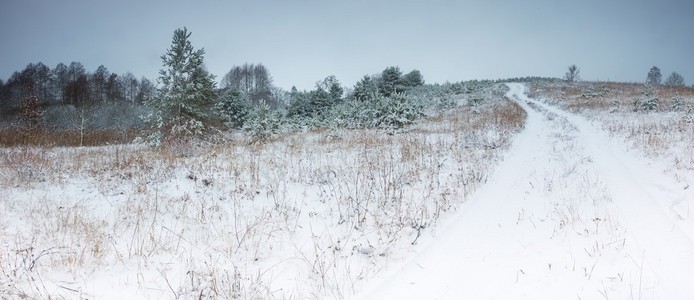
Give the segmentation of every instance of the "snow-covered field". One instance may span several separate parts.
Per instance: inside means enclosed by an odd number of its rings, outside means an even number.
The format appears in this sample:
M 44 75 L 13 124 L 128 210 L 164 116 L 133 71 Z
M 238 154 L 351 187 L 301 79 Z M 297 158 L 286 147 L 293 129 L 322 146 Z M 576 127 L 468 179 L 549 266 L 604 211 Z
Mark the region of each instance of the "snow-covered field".
M 461 106 L 392 135 L 380 130 L 316 131 L 282 136 L 265 143 L 248 144 L 249 139 L 237 135 L 235 142 L 199 147 L 187 145 L 158 149 L 129 146 L 90 148 L 20 148 L 0 149 L 0 298 L 135 299 L 267 299 L 344 298 L 383 299 L 694 299 L 694 248 L 694 151 L 693 92 L 684 88 L 681 94 L 661 94 L 658 109 L 645 111 L 634 99 L 641 97 L 639 86 L 619 85 L 546 83 L 529 85 L 509 84 L 508 100 L 488 102 L 477 107 Z
M 526 97 L 522 85 L 512 84 L 509 95 L 517 100 L 529 114 L 525 130 L 515 140 L 513 146 L 490 180 L 462 208 L 456 217 L 438 237 L 409 261 L 390 269 L 390 276 L 384 276 L 362 295 L 366 299 L 689 299 L 694 298 L 694 216 L 691 211 L 694 195 L 690 187 L 692 177 L 691 147 L 661 147 L 663 151 L 680 162 L 673 173 L 670 161 L 659 156 L 648 158 L 633 149 L 632 139 L 621 140 L 618 132 L 601 129 L 612 123 L 589 111 L 593 124 L 582 117 Z M 691 142 L 691 122 L 680 130 L 655 130 L 650 133 L 671 136 L 666 140 Z M 649 122 L 639 118 L 630 118 L 638 114 L 624 112 L 624 119 L 648 127 Z M 548 102 L 563 102 L 549 97 Z
M 250 143 L 250 137 L 234 136 L 234 142 L 200 147 L 185 145 L 156 149 L 127 145 L 91 148 L 0 148 L 0 298 L 75 299 L 262 299 L 349 298 L 385 268 L 411 256 L 421 242 L 430 242 L 440 220 L 452 215 L 486 180 L 510 144 L 511 137 L 522 129 L 525 113 L 513 101 L 495 100 L 473 107 L 462 105 L 443 114 L 433 116 L 395 135 L 381 130 L 316 131 L 282 136 L 265 143 Z

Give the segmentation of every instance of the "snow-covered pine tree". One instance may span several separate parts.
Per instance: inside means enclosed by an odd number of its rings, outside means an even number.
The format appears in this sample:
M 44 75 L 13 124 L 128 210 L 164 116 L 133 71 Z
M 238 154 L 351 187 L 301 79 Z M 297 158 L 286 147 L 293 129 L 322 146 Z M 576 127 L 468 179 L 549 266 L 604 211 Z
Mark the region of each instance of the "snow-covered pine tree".
M 370 76 L 366 75 L 357 83 L 356 82 L 353 92 L 352 96 L 355 100 L 362 101 L 369 101 L 377 98 L 378 94 L 378 88 L 376 83 Z
M 379 83 L 379 90 L 383 96 L 389 96 L 395 93 L 402 92 L 403 86 L 402 88 L 401 81 L 402 73 L 398 66 L 386 68 L 382 73 Z
M 677 93 L 672 97 L 670 107 L 672 111 L 679 111 L 683 109 L 685 103 L 684 102 L 683 98 Z
M 411 88 L 419 86 L 424 85 L 424 80 L 422 75 L 420 71 L 415 69 L 408 73 L 402 76 L 402 85 L 406 87 L 407 88 Z
M 320 81 L 316 82 L 317 89 L 321 89 L 327 91 L 334 102 L 339 102 L 342 98 L 344 90 L 340 83 L 333 74 Z
M 247 118 L 253 107 L 249 98 L 238 88 L 230 88 L 221 95 L 216 107 L 217 110 L 226 121 L 230 122 L 232 127 L 240 128 L 243 126 Z
M 280 113 L 271 109 L 269 105 L 263 101 L 257 105 L 257 107 L 249 113 L 246 121 L 243 126 L 243 130 L 248 134 L 257 138 L 262 141 L 275 134 L 279 133 L 282 122 Z
M 209 109 L 213 102 L 215 95 L 215 87 L 214 76 L 208 73 L 203 67 L 204 49 L 195 50 L 189 40 L 191 33 L 185 28 L 175 30 L 173 37 L 171 48 L 161 57 L 164 68 L 160 70 L 159 82 L 162 86 L 158 89 L 158 95 L 147 101 L 146 105 L 152 109 L 154 113 L 146 118 L 158 131 L 161 137 L 189 137 L 202 135 L 205 127 L 205 122 L 209 117 Z
M 633 105 L 634 103 L 634 111 L 642 110 L 645 111 L 651 111 L 659 109 L 659 99 L 653 85 L 649 83 L 644 84 L 643 98 L 634 100 Z
M 392 129 L 401 128 L 407 125 L 413 124 L 415 120 L 425 115 L 423 112 L 424 108 L 419 99 L 409 96 L 404 93 L 395 93 L 388 97 L 382 97 L 378 103 L 379 109 L 379 116 L 377 122 L 377 127 Z

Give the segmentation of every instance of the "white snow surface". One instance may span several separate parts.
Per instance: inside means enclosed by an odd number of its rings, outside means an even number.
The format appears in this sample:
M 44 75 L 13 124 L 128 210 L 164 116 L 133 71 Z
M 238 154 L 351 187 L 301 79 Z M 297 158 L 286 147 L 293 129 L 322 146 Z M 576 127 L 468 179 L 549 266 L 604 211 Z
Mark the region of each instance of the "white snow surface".
M 508 83 L 510 90 L 506 95 L 519 103 L 528 113 L 525 130 L 516 136 L 513 145 L 487 184 L 480 189 L 439 232 L 438 236 L 421 248 L 409 261 L 392 265 L 367 287 L 359 297 L 363 299 L 694 299 L 694 221 L 689 209 L 694 201 L 694 193 L 688 185 L 667 175 L 662 165 L 635 154 L 582 117 L 568 113 L 525 96 L 525 85 Z
M 6 184 L 0 191 L 0 266 L 0 299 L 30 298 L 79 299 L 154 299 L 219 298 L 260 299 L 348 298 L 357 292 L 356 299 L 694 299 L 694 200 L 691 149 L 668 148 L 671 158 L 645 156 L 621 137 L 611 137 L 602 126 L 609 113 L 587 119 L 525 96 L 525 85 L 510 83 L 508 95 L 528 112 L 525 129 L 514 137 L 512 147 L 505 151 L 509 134 L 490 127 L 462 135 L 450 121 L 427 124 L 426 130 L 382 138 L 377 134 L 365 136 L 363 143 L 332 143 L 316 134 L 291 136 L 285 143 L 211 150 L 199 157 L 153 160 L 156 151 L 130 151 L 130 146 L 74 150 L 8 149 L 8 172 L 0 174 Z M 383 192 L 398 190 L 401 203 L 388 211 L 370 193 L 381 186 Z M 359 229 L 341 216 L 352 211 L 368 215 Z M 423 223 L 421 235 L 407 223 L 399 224 L 391 214 Z M 406 163 L 394 158 L 408 148 L 418 148 Z M 352 195 L 369 200 L 360 203 L 371 209 L 354 209 Z M 478 112 L 460 118 L 480 118 Z M 639 125 L 645 120 L 628 119 Z M 103 170 L 84 166 L 102 165 Z

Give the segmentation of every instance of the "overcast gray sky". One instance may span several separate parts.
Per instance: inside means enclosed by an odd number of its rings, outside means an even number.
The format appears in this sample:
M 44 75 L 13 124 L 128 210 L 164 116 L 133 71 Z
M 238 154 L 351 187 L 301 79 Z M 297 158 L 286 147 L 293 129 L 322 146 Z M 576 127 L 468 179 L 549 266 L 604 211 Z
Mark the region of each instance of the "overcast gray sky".
M 421 71 L 427 82 L 437 82 L 529 76 L 562 76 L 570 64 L 578 64 L 584 80 L 643 81 L 652 65 L 660 66 L 664 78 L 673 71 L 681 73 L 690 86 L 694 81 L 694 0 L 627 0 L 427 1 L 261 1 L 198 1 L 0 0 L 0 78 L 7 80 L 12 72 L 22 70 L 30 62 L 42 62 L 52 68 L 59 62 L 79 61 L 92 73 L 101 63 L 118 75 L 131 70 L 135 75 L 156 79 L 158 70 L 162 67 L 160 57 L 170 45 L 173 31 L 184 26 L 189 28 L 194 48 L 204 48 L 206 67 L 220 79 L 232 66 L 246 63 L 262 63 L 270 70 L 276 85 L 288 89 L 294 84 L 300 89 L 311 89 L 316 81 L 333 74 L 346 86 L 352 86 L 362 75 L 378 73 L 388 66 L 397 65 L 405 72 L 416 69 Z

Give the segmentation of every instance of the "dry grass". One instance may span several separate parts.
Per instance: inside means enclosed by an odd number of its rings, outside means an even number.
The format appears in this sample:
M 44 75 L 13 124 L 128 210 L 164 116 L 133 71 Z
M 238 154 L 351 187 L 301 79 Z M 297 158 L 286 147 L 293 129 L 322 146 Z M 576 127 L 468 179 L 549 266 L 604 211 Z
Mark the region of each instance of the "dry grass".
M 120 291 L 125 294 L 182 298 L 343 298 L 352 294 L 363 280 L 375 275 L 402 248 L 418 242 L 435 224 L 484 182 L 513 135 L 522 128 L 526 113 L 513 102 L 498 99 L 474 108 L 460 106 L 391 136 L 380 130 L 316 131 L 277 137 L 263 143 L 251 143 L 248 137 L 232 136 L 229 143 L 214 145 L 174 144 L 158 149 L 135 146 L 88 147 L 84 148 L 22 147 L 0 149 L 0 193 L 3 216 L 0 221 L 0 297 L 91 298 L 99 295 L 111 276 L 132 279 Z
M 672 87 L 662 86 L 655 88 L 653 96 L 659 99 L 657 107 L 648 111 L 634 102 L 644 99 L 645 88 L 643 84 L 634 84 L 599 82 L 582 82 L 574 84 L 536 84 L 531 87 L 532 95 L 571 111 L 579 113 L 599 123 L 601 127 L 613 136 L 622 140 L 648 157 L 662 159 L 676 168 L 672 171 L 678 179 L 690 184 L 686 174 L 694 168 L 694 138 L 694 87 Z
M 634 110 L 633 104 L 635 100 L 644 98 L 645 84 L 631 83 L 599 82 L 578 82 L 576 83 L 568 83 L 534 84 L 530 87 L 529 96 L 535 98 L 542 98 L 560 105 L 565 109 L 575 112 L 584 112 L 588 110 L 604 110 L 608 111 L 619 110 Z M 694 88 L 682 86 L 682 87 L 661 86 L 654 88 L 654 97 L 660 98 L 659 111 L 671 111 L 674 97 L 681 97 L 684 102 L 680 110 L 685 111 L 694 107 Z
M 5 147 L 33 146 L 48 147 L 73 147 L 80 146 L 80 132 L 71 130 L 56 130 L 44 129 L 28 131 L 17 128 L 4 128 L 0 133 L 0 146 Z M 132 142 L 135 137 L 139 134 L 137 129 L 130 129 L 126 130 L 90 130 L 84 135 L 83 146 L 97 146 L 121 144 L 126 144 Z

